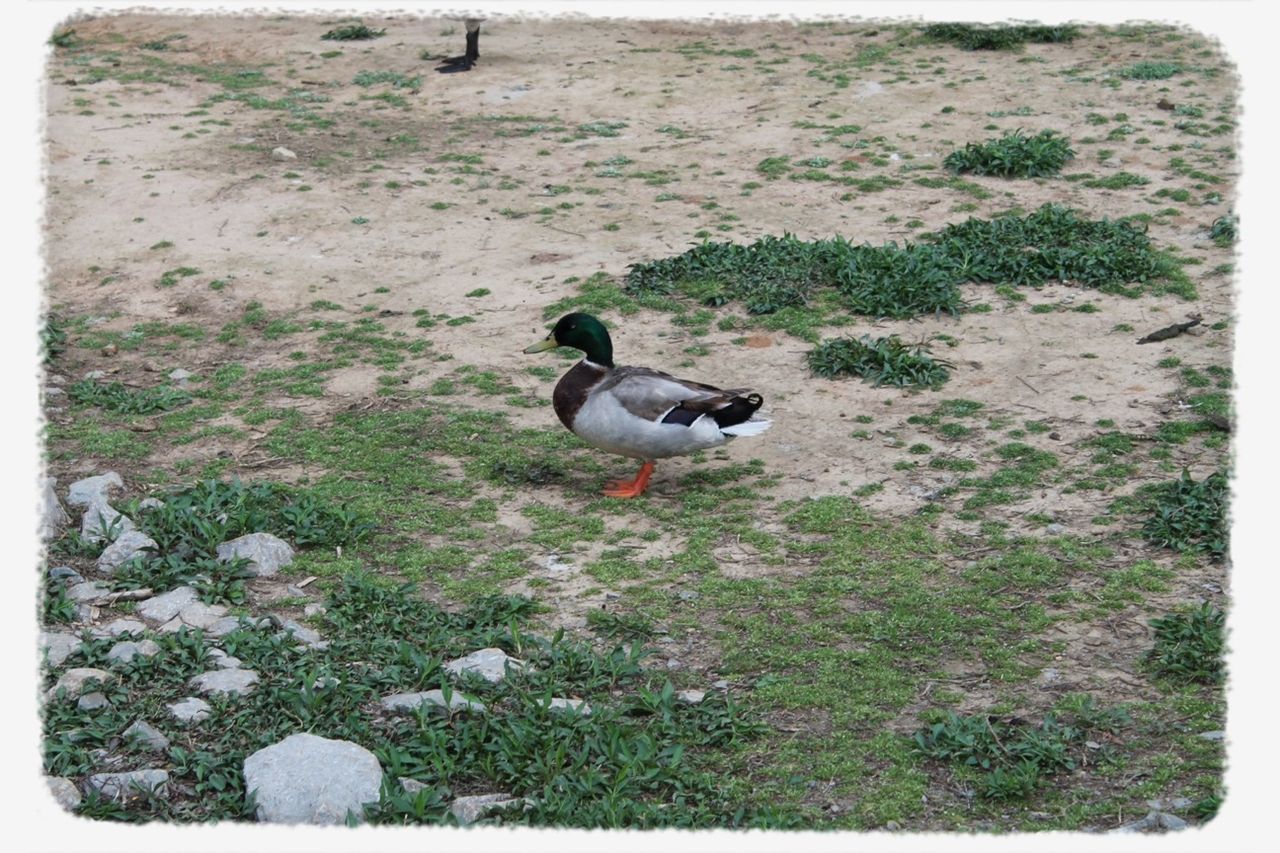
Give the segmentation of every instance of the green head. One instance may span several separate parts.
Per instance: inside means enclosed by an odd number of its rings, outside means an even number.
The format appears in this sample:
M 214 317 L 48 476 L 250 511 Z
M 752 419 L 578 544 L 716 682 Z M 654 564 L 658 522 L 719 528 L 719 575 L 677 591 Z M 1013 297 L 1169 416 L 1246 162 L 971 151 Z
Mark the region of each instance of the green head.
M 561 318 L 546 339 L 525 349 L 524 353 L 534 353 L 552 349 L 558 346 L 570 347 L 583 351 L 591 362 L 606 367 L 613 367 L 611 341 L 607 330 L 603 324 L 593 316 L 582 313 L 572 313 Z

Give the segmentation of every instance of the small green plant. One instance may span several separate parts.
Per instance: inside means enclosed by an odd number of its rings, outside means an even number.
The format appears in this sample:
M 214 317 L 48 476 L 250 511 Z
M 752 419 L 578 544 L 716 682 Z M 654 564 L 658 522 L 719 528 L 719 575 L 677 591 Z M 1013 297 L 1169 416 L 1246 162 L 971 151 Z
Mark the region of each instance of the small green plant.
M 1210 239 L 1217 245 L 1224 248 L 1234 245 L 1237 238 L 1238 217 L 1233 214 L 1227 214 L 1214 220 L 1210 227 L 1209 232 Z
M 75 46 L 79 41 L 75 34 L 75 29 L 66 29 L 68 30 L 56 31 L 50 38 L 50 44 L 59 48 L 67 48 Z
M 1037 177 L 1057 174 L 1074 155 L 1066 137 L 1053 130 L 1044 130 L 1033 136 L 1026 135 L 1020 128 L 1005 133 L 1000 139 L 990 139 L 983 143 L 970 143 L 962 149 L 953 152 L 945 158 L 944 165 L 953 172 L 1006 177 Z
M 1087 179 L 1082 182 L 1083 186 L 1090 188 L 1113 189 L 1121 189 L 1129 187 L 1146 185 L 1150 183 L 1149 179 L 1139 175 L 1121 171 L 1105 178 Z
M 48 365 L 65 350 L 68 337 L 65 323 L 59 315 L 51 312 L 45 316 L 40 332 L 40 339 L 42 362 Z
M 1155 644 L 1144 660 L 1157 675 L 1185 682 L 1218 683 L 1224 676 L 1225 613 L 1205 601 L 1194 608 L 1155 619 L 1150 623 L 1155 632 Z
M 1150 80 L 1165 79 L 1177 74 L 1181 69 L 1179 65 L 1166 62 L 1160 62 L 1144 61 L 1125 68 L 1117 72 L 1118 76 L 1128 79 Z
M 99 406 L 105 410 L 122 414 L 150 414 L 170 410 L 191 402 L 192 398 L 190 394 L 172 385 L 163 385 L 150 388 L 131 390 L 118 381 L 104 384 L 92 379 L 84 379 L 68 387 L 68 396 L 77 403 Z
M 924 37 L 931 40 L 948 42 L 967 50 L 1017 50 L 1026 42 L 1049 43 L 1072 42 L 1079 34 L 1079 28 L 1072 25 L 986 25 L 947 22 L 931 24 L 924 26 Z
M 985 798 L 999 800 L 1023 798 L 1037 790 L 1044 776 L 1073 770 L 1081 763 L 1090 733 L 1094 731 L 1114 732 L 1130 723 L 1124 708 L 1099 709 L 1089 695 L 1068 696 L 1035 727 L 1022 722 L 1005 721 L 988 714 L 964 716 L 949 711 L 943 720 L 916 732 L 914 738 L 915 750 L 926 757 L 959 764 L 981 772 L 978 791 Z
M 380 37 L 385 34 L 385 30 L 374 30 L 363 24 L 352 24 L 337 27 L 326 32 L 321 36 L 321 40 L 335 40 L 339 41 L 358 40 L 367 40 Z
M 1215 559 L 1223 559 L 1227 549 L 1227 532 L 1226 514 L 1229 495 L 1229 482 L 1225 471 L 1218 471 L 1197 482 L 1185 468 L 1179 479 L 1160 484 L 1153 489 L 1153 507 L 1141 531 L 1148 540 L 1160 546 L 1177 550 L 1207 553 Z
M 808 353 L 807 360 L 811 371 L 816 375 L 830 378 L 845 374 L 857 375 L 877 386 L 883 385 L 937 389 L 949 379 L 951 364 L 930 355 L 928 343 L 906 344 L 894 335 L 872 339 L 869 335 L 856 339 L 846 337 L 824 341 Z

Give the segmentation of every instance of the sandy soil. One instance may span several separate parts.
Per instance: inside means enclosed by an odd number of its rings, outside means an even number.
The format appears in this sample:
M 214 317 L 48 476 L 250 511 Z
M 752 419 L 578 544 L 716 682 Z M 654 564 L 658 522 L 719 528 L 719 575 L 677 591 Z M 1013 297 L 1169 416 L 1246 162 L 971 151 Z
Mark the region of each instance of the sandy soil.
M 48 290 L 51 303 L 108 317 L 103 328 L 127 329 L 142 321 L 185 318 L 215 330 L 257 299 L 271 312 L 292 312 L 323 298 L 350 307 L 376 301 L 386 327 L 418 337 L 413 310 L 474 316 L 474 324 L 428 330 L 435 350 L 454 358 L 414 376 L 411 387 L 425 387 L 460 363 L 498 372 L 522 389 L 549 389 L 526 372 L 521 347 L 545 334 L 544 306 L 576 291 L 566 278 L 622 274 L 630 264 L 684 251 L 701 228 L 742 243 L 769 234 L 899 241 L 971 215 L 952 207 L 976 200 L 975 216 L 1060 201 L 1096 217 L 1156 212 L 1155 191 L 1191 183 L 1169 172 L 1167 145 L 1190 143 L 1157 104 L 1164 81 L 1126 82 L 1116 89 L 1059 75 L 1073 68 L 1091 76 L 1150 57 L 1155 48 L 1143 42 L 1091 37 L 1070 45 L 1033 45 L 1021 54 L 965 52 L 946 45 L 902 46 L 893 28 L 598 21 L 492 20 L 483 29 L 480 66 L 466 74 L 436 75 L 429 59 L 462 51 L 462 27 L 439 18 L 364 19 L 388 35 L 369 42 L 321 42 L 327 19 L 128 15 L 76 21 L 76 32 L 126 49 L 181 33 L 161 58 L 168 62 L 258 67 L 301 91 L 324 93 L 332 128 L 295 130 L 291 113 L 225 99 L 189 116 L 224 87 L 190 72 L 176 84 L 108 79 L 90 84 L 54 55 L 47 82 Z M 710 344 L 713 354 L 681 373 L 719 385 L 756 387 L 776 425 L 766 435 L 732 445 L 733 459 L 760 458 L 781 477 L 777 499 L 849 492 L 872 482 L 884 487 L 864 501 L 877 512 L 909 514 L 949 479 L 941 471 L 894 469 L 904 445 L 938 439 L 906 423 L 947 397 L 981 400 L 989 417 L 1042 421 L 1053 430 L 1023 439 L 1070 460 L 1105 418 L 1124 431 L 1151 432 L 1168 418 L 1178 376 L 1155 362 L 1172 353 L 1188 364 L 1225 363 L 1230 332 L 1212 332 L 1137 348 L 1136 337 L 1198 311 L 1206 327 L 1231 316 L 1231 278 L 1210 272 L 1232 255 L 1208 241 L 1207 226 L 1231 207 L 1237 176 L 1233 159 L 1220 159 L 1220 205 L 1188 206 L 1149 227 L 1156 245 L 1204 260 L 1189 270 L 1201 296 L 1194 304 L 1175 296 L 1113 297 L 1058 283 L 1030 293 L 1030 303 L 1094 303 L 1100 311 L 1035 313 L 980 286 L 966 287 L 966 298 L 993 305 L 992 313 L 905 322 L 861 322 L 844 332 L 955 337 L 945 354 L 958 368 L 943 392 L 911 395 L 854 381 L 814 381 L 803 363 L 810 344 L 777 332 L 734 346 L 738 333 L 715 330 L 696 341 L 661 312 L 625 317 L 613 336 L 619 361 L 675 370 L 692 343 Z M 971 179 L 995 193 L 987 200 L 912 183 L 843 200 L 845 186 L 763 178 L 755 166 L 768 157 L 866 157 L 805 124 L 855 124 L 896 146 L 893 164 L 936 164 L 962 144 L 994 136 L 988 124 L 1102 137 L 1121 121 L 1091 127 L 1085 115 L 1122 113 L 1151 142 L 1083 145 L 1068 171 L 1129 172 L 1151 178 L 1147 187 L 1109 192 L 1059 180 Z M 1116 495 L 1045 490 L 1010 510 L 1015 531 L 1028 513 L 1048 514 L 1081 531 Z M 374 398 L 379 371 L 361 366 L 334 373 L 322 398 L 290 401 L 316 421 Z M 499 135 L 498 115 L 539 116 L 570 129 L 591 122 L 626 122 L 616 136 L 571 140 Z M 231 350 L 212 341 L 186 369 L 198 371 L 234 359 L 253 369 L 284 365 L 295 345 L 257 342 Z M 395 90 L 411 109 L 384 109 L 351 81 L 362 70 L 422 75 L 419 88 Z M 1229 71 L 1172 93 L 1211 108 L 1236 96 L 1236 79 Z M 620 154 L 632 159 L 627 171 L 667 170 L 678 179 L 664 185 L 594 176 L 600 162 Z M 808 73 L 822 67 L 801 55 L 846 61 L 873 47 L 887 58 L 850 69 L 844 87 Z M 133 371 L 176 367 L 81 351 L 79 368 Z M 440 159 L 446 151 L 479 154 L 481 172 L 449 184 Z M 1065 657 L 1091 660 L 1090 677 L 1100 677 L 1098 638 L 1069 635 Z M 253 460 L 253 439 L 183 447 L 196 460 L 222 450 Z M 691 463 L 676 459 L 659 467 L 653 491 L 665 495 Z M 744 555 L 725 555 L 726 575 L 777 571 Z M 999 435 L 945 447 L 957 456 L 980 459 Z M 203 272 L 169 289 L 154 284 L 164 271 L 183 265 Z M 107 460 L 85 458 L 59 472 L 65 478 L 95 473 Z M 873 440 L 853 438 L 860 414 L 873 415 Z M 550 218 L 535 214 L 566 199 L 586 203 Z M 528 411 L 528 423 L 553 423 L 548 408 Z M 421 147 L 398 154 L 397 136 L 416 137 Z M 1180 459 L 1202 476 L 1216 460 Z M 735 214 L 732 231 L 714 231 L 720 213 Z M 268 152 L 281 145 L 298 159 L 279 163 Z M 229 283 L 218 292 L 205 286 L 215 276 Z M 1104 639 L 1119 644 L 1129 624 Z M 788 59 L 759 71 L 758 60 Z M 301 472 L 266 468 L 274 478 Z M 1205 139 L 1211 150 L 1234 140 Z M 976 523 L 948 522 L 969 533 Z

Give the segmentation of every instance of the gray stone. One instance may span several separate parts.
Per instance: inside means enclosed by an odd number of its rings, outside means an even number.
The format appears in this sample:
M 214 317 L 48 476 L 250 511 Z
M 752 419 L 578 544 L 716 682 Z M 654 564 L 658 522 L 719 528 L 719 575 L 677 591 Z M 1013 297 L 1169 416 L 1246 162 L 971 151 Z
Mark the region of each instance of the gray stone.
M 89 581 L 72 585 L 66 590 L 67 597 L 76 602 L 87 602 L 99 599 L 111 593 L 110 587 L 104 583 L 96 581 Z
M 126 739 L 132 738 L 149 750 L 160 752 L 166 751 L 170 745 L 169 739 L 159 731 L 143 720 L 139 719 L 124 730 L 123 735 Z
M 189 683 L 202 693 L 209 694 L 222 693 L 236 695 L 242 695 L 252 692 L 254 684 L 258 681 L 258 675 L 254 671 L 235 668 L 219 670 L 203 673 L 192 678 Z
M 687 704 L 699 704 L 704 700 L 706 693 L 702 690 L 692 689 L 688 690 L 680 691 L 676 696 L 677 701 Z
M 403 790 L 412 797 L 419 792 L 429 787 L 428 785 L 417 780 L 406 777 L 399 777 L 398 780 Z
M 83 576 L 70 567 L 65 566 L 49 567 L 48 574 L 51 579 L 64 581 L 68 585 L 85 581 Z
M 1059 670 L 1050 666 L 1041 671 L 1039 678 L 1039 684 L 1046 686 L 1052 684 L 1060 680 L 1061 676 Z
M 671 658 L 666 661 L 666 667 L 670 670 L 679 669 L 682 665 L 681 661 L 676 658 Z
M 466 711 L 481 713 L 487 711 L 484 703 L 456 692 L 452 693 L 447 704 L 441 689 L 420 692 L 395 694 L 384 697 L 381 701 L 382 708 L 388 712 L 400 714 L 410 714 L 423 705 L 431 705 L 447 713 Z
M 70 505 L 75 506 L 89 507 L 96 503 L 106 503 L 109 497 L 109 489 L 114 488 L 123 488 L 123 481 L 119 474 L 113 471 L 109 471 L 104 474 L 78 480 L 70 485 L 67 500 Z
M 164 502 L 158 498 L 154 497 L 147 497 L 138 502 L 139 509 L 156 509 L 164 507 Z
M 280 161 L 291 161 L 297 159 L 297 154 L 286 147 L 280 146 L 273 149 L 270 156 L 275 160 Z
M 465 826 L 471 824 L 492 812 L 502 808 L 522 802 L 508 793 L 494 793 L 488 794 L 455 798 L 450 806 L 450 810 L 456 818 L 459 825 Z
M 564 562 L 561 560 L 558 554 L 552 554 L 545 558 L 544 565 L 547 571 L 556 573 L 568 571 L 573 568 L 572 564 Z
M 187 586 L 182 586 L 158 596 L 139 603 L 136 609 L 136 614 L 150 624 L 159 624 L 167 622 L 175 617 L 184 609 L 198 600 L 198 594 L 194 588 Z
M 720 690 L 727 690 L 730 686 L 728 680 L 717 680 L 711 685 L 713 689 Z
M 180 620 L 187 625 L 194 628 L 207 629 L 227 613 L 227 608 L 222 605 L 209 605 L 197 601 L 181 609 L 179 616 Z
M 560 712 L 577 713 L 583 716 L 590 716 L 591 712 L 591 707 L 585 700 L 565 698 L 563 697 L 551 697 L 548 709 L 554 712 Z
M 282 624 L 282 629 L 307 646 L 316 646 L 322 643 L 321 635 L 316 631 L 305 626 L 292 619 L 287 619 Z
M 83 711 L 89 711 L 98 710 L 110 706 L 110 702 L 106 696 L 100 692 L 95 691 L 81 696 L 77 702 L 77 709 Z
M 227 616 L 218 620 L 206 629 L 206 634 L 212 637 L 220 637 L 239 629 L 240 627 L 240 618 L 235 616 Z
M 312 617 L 318 615 L 322 615 L 326 613 L 326 606 L 315 602 L 305 605 L 303 612 L 305 617 Z
M 1161 812 L 1157 814 L 1158 825 L 1167 830 L 1174 831 L 1182 830 L 1187 828 L 1188 824 L 1185 820 L 1174 815 L 1165 812 Z
M 72 654 L 83 646 L 83 642 L 77 637 L 70 634 L 59 632 L 41 632 L 39 639 L 39 647 L 46 657 L 47 662 L 50 667 L 58 667 Z
M 111 673 L 101 669 L 93 668 L 73 668 L 65 672 L 54 685 L 46 692 L 46 699 L 55 699 L 59 689 L 65 688 L 68 697 L 78 697 L 83 691 L 89 681 L 94 680 L 104 685 L 114 680 L 115 676 Z
M 114 663 L 127 663 L 131 661 L 137 656 L 152 657 L 160 651 L 160 646 L 154 641 L 149 639 L 136 642 L 132 641 L 123 641 L 115 644 L 107 653 L 107 658 Z
M 203 700 L 196 697 L 188 697 L 173 703 L 170 703 L 166 706 L 172 715 L 181 722 L 199 722 L 209 717 L 211 709 L 210 705 Z
M 124 802 L 145 797 L 149 793 L 162 797 L 166 795 L 169 776 L 168 771 L 157 769 L 143 769 L 128 772 L 96 774 L 88 777 L 86 781 L 87 787 L 98 791 L 104 796 L 117 801 Z
M 108 534 L 118 537 L 124 533 L 136 529 L 136 525 L 128 517 L 123 515 L 104 500 L 90 505 L 83 514 L 81 526 L 81 536 L 84 540 L 95 543 L 99 543 L 108 538 Z
M 1044 528 L 1044 532 L 1049 535 L 1061 535 L 1066 532 L 1067 528 L 1063 525 L 1059 523 L 1051 523 Z
M 65 810 L 72 811 L 80 804 L 82 797 L 74 783 L 64 777 L 45 777 L 46 785 L 57 803 Z
M 160 634 L 172 634 L 183 630 L 189 627 L 181 619 L 179 615 L 174 617 L 156 628 L 156 632 Z
M 41 492 L 41 503 L 42 507 L 40 523 L 40 537 L 42 541 L 48 541 L 56 538 L 64 527 L 70 523 L 70 518 L 60 502 L 56 492 L 56 478 L 46 477 L 42 479 Z
M 87 380 L 95 380 L 104 378 L 107 373 L 103 370 L 91 370 L 84 374 L 83 378 Z
M 219 560 L 226 562 L 238 557 L 248 558 L 250 561 L 246 568 L 252 574 L 259 577 L 268 577 L 276 575 L 280 567 L 290 564 L 293 560 L 294 552 L 287 542 L 269 533 L 252 533 L 220 544 L 217 549 L 217 556 Z
M 472 672 L 479 675 L 491 683 L 501 682 L 506 676 L 507 666 L 513 671 L 519 671 L 525 668 L 525 663 L 509 656 L 499 648 L 485 648 L 446 663 L 442 667 L 451 674 L 457 676 L 465 672 Z
M 114 542 L 107 547 L 98 558 L 97 567 L 100 573 L 110 576 L 115 572 L 116 568 L 128 560 L 148 549 L 157 549 L 157 543 L 144 533 L 135 529 L 122 532 Z
M 215 648 L 210 650 L 211 662 L 217 667 L 221 669 L 235 669 L 240 667 L 242 662 L 240 659 L 229 655 L 221 649 Z
M 136 620 L 122 618 L 114 620 L 98 629 L 93 633 L 106 637 L 113 637 L 125 634 L 140 634 L 146 631 L 146 625 Z
M 1225 731 L 1219 730 L 1209 731 L 1198 734 L 1198 737 L 1206 740 L 1217 741 L 1222 741 L 1225 737 Z
M 178 387 L 185 388 L 191 383 L 189 381 L 195 374 L 183 368 L 176 368 L 168 374 L 168 378 L 172 380 Z
M 243 770 L 246 792 L 254 794 L 258 820 L 264 822 L 294 824 L 345 824 L 349 813 L 362 822 L 364 804 L 378 801 L 383 772 L 380 764 L 373 754 L 357 744 L 298 732 L 245 758 Z

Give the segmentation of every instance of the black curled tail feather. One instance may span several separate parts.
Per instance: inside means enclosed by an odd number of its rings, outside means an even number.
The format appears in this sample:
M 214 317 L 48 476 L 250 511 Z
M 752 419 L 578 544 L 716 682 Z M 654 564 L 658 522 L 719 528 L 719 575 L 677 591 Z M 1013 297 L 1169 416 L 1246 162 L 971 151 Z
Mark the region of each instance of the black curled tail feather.
M 728 405 L 711 413 L 717 424 L 721 429 L 739 424 L 748 420 L 763 404 L 763 397 L 755 392 L 746 395 L 734 397 Z

